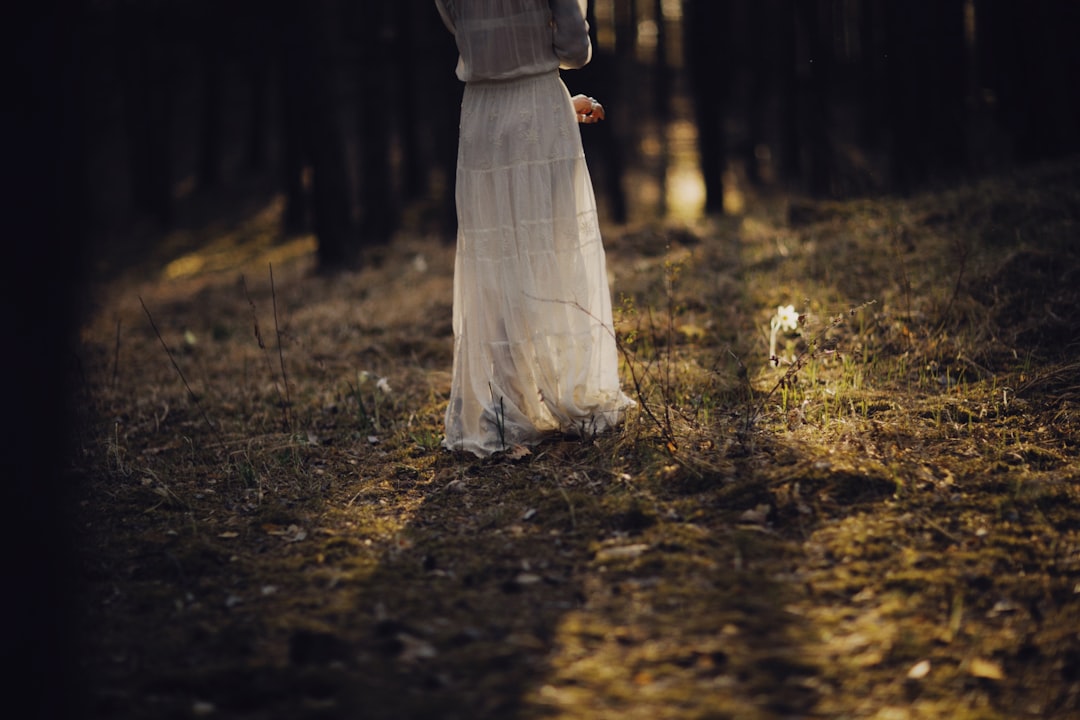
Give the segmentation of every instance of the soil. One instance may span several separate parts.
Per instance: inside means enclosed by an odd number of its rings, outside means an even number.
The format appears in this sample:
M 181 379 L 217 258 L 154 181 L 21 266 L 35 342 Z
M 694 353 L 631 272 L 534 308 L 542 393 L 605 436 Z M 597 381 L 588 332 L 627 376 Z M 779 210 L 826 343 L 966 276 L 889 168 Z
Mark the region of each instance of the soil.
M 1080 162 L 1073 159 L 911 198 L 755 203 L 746 215 L 685 225 L 659 223 L 605 229 L 625 388 L 639 403 L 622 430 L 597 437 L 565 438 L 483 460 L 439 448 L 452 358 L 451 301 L 453 248 L 438 239 L 404 234 L 351 272 L 315 273 L 312 238 L 279 238 L 277 203 L 235 222 L 205 225 L 162 238 L 137 266 L 104 268 L 92 288 L 81 333 L 76 448 L 69 472 L 80 551 L 83 641 L 77 656 L 92 718 L 1071 718 L 1080 716 L 1080 319 Z M 770 321 L 787 304 L 801 316 L 797 329 L 778 332 L 775 360 L 770 358 Z

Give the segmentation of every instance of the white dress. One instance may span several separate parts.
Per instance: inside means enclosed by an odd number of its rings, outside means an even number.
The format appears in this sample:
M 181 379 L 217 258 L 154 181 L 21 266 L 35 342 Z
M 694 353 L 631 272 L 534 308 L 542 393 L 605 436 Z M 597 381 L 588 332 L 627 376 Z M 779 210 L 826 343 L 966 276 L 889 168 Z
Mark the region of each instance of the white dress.
M 591 49 L 584 15 L 586 0 L 435 0 L 444 21 L 455 34 L 460 55 L 456 75 L 466 83 L 462 104 L 456 183 L 458 226 L 453 304 L 454 360 L 450 401 L 446 413 L 444 446 L 482 457 L 520 445 L 533 445 L 550 433 L 595 434 L 618 424 L 632 401 L 621 392 L 604 253 L 599 230 L 595 200 L 570 95 L 559 76 L 559 68 L 580 67 L 589 61 Z

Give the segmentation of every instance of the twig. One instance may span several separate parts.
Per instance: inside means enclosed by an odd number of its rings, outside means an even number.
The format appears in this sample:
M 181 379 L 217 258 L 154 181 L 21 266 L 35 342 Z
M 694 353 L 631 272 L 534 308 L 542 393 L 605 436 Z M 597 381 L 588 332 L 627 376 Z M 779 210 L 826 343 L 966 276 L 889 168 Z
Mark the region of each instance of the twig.
M 116 323 L 116 335 L 114 353 L 114 363 L 112 380 L 112 384 L 114 388 L 118 385 L 118 374 L 119 356 L 121 340 L 121 321 L 118 316 Z
M 897 223 L 896 227 L 892 233 L 893 245 L 904 293 L 906 309 L 906 317 L 909 324 L 912 320 L 912 316 L 911 281 L 907 271 L 907 267 L 900 249 L 898 234 L 904 230 L 904 226 Z M 907 342 L 909 348 L 913 346 L 913 340 L 909 334 L 905 335 Z
M 948 540 L 955 544 L 960 545 L 962 541 L 955 535 L 946 530 L 943 526 L 924 513 L 920 513 L 920 518 L 928 525 Z
M 649 407 L 646 401 L 640 378 L 634 368 L 632 356 L 620 340 L 616 339 L 616 346 L 627 362 L 627 367 L 641 408 L 658 429 L 672 450 L 677 450 L 678 446 L 668 426 L 659 419 Z
M 755 394 L 753 385 L 750 379 L 748 369 L 739 356 L 728 346 L 727 351 L 738 367 L 738 371 L 737 376 L 742 380 L 745 385 L 746 391 L 746 414 L 748 421 L 743 431 L 748 431 L 750 423 L 749 421 L 755 398 Z
M 269 269 L 276 335 L 280 366 L 283 383 L 285 387 L 285 415 L 287 424 L 291 427 L 291 400 L 283 353 L 281 338 L 281 333 L 278 320 L 278 315 L 275 286 L 272 267 L 272 263 L 268 263 Z
M 1076 377 L 1080 375 L 1080 363 L 1071 363 L 1058 367 L 1044 373 L 1038 374 L 1017 387 L 1014 394 L 1018 396 L 1022 396 L 1045 385 L 1055 380 L 1064 378 L 1068 382 L 1073 382 Z
M 968 260 L 971 250 L 971 242 L 965 242 L 962 238 L 958 238 L 955 243 L 958 251 L 959 259 L 959 265 L 952 294 L 939 320 L 939 331 L 943 329 L 949 315 L 960 293 L 962 281 L 967 265 Z
M 674 445 L 673 434 L 673 425 L 671 417 L 671 407 L 672 403 L 671 390 L 672 383 L 671 378 L 671 358 L 673 337 L 670 326 L 672 322 L 670 306 L 668 316 L 668 334 L 666 340 L 667 346 L 662 356 L 662 361 L 658 358 L 657 363 L 664 365 L 658 370 L 662 375 L 659 385 L 664 408 L 664 425 L 665 435 Z M 649 313 L 650 330 L 654 338 L 659 337 L 651 307 Z
M 193 391 L 183 372 L 177 363 L 171 351 L 165 342 L 150 312 L 140 295 L 139 297 L 140 303 L 159 341 L 166 353 L 172 365 L 178 374 L 190 397 L 200 412 L 204 421 L 220 442 L 221 438 L 217 429 L 212 423 L 208 417 L 198 397 Z
M 565 300 L 539 297 L 530 295 L 526 293 L 526 297 L 538 301 L 566 305 L 577 309 L 600 324 L 603 329 L 613 338 L 617 349 L 627 361 L 627 368 L 630 374 L 641 408 L 655 425 L 663 437 L 672 453 L 678 449 L 670 419 L 670 414 L 666 415 L 668 422 L 664 423 L 653 413 L 646 402 L 640 379 L 634 369 L 632 356 L 619 339 L 613 328 L 604 323 L 576 300 Z M 665 402 L 666 408 L 666 396 L 662 391 L 662 398 Z
M 278 397 L 278 405 L 282 408 L 284 417 L 284 424 L 287 429 L 288 426 L 288 412 L 285 404 L 285 400 L 282 396 L 281 389 L 277 382 L 275 373 L 269 356 L 266 352 L 267 348 L 262 337 L 257 317 L 257 313 L 255 304 L 248 290 L 244 276 L 242 274 L 241 279 L 241 285 L 251 308 L 254 332 L 259 348 L 263 351 L 263 355 L 269 375 L 274 381 L 274 387 Z
M 560 483 L 559 490 L 567 505 L 570 517 L 571 525 L 571 529 L 576 531 L 577 527 L 576 518 L 573 503 L 570 498 L 564 487 Z
M 671 408 L 673 403 L 672 388 L 672 360 L 674 349 L 674 317 L 675 313 L 674 286 L 676 281 L 677 267 L 669 260 L 665 265 L 665 291 L 667 303 L 667 335 L 666 339 L 664 381 L 662 385 L 662 394 L 664 398 L 664 410 L 665 420 L 669 434 L 673 436 L 673 428 L 671 416 Z M 670 255 L 670 239 L 666 243 L 666 253 Z M 650 322 L 653 315 L 650 311 Z

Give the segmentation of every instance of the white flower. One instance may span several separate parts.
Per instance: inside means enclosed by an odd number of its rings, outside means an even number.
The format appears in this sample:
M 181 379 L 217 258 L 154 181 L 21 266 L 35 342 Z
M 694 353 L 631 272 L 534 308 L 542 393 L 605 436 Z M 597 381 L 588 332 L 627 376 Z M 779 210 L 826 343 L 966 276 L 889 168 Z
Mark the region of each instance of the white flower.
M 783 331 L 794 331 L 798 326 L 799 316 L 793 305 L 778 306 L 775 318 L 778 328 Z
M 384 377 L 380 377 L 376 384 L 376 389 L 386 395 L 390 395 L 392 391 L 387 379 Z
M 799 316 L 792 304 L 785 306 L 778 306 L 776 313 L 771 319 L 770 324 L 770 349 L 769 354 L 770 358 L 776 358 L 776 349 L 778 334 L 782 331 L 786 332 L 796 330 L 799 323 Z

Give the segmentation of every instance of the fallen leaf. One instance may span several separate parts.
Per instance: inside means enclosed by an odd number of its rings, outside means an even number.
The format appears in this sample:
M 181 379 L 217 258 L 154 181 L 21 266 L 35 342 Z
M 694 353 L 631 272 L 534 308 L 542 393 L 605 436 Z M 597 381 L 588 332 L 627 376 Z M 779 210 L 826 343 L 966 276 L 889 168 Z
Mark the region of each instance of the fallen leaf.
M 630 545 L 605 548 L 598 551 L 596 555 L 596 561 L 601 562 L 622 559 L 630 559 L 637 558 L 650 548 L 648 544 L 634 544 Z
M 1007 599 L 1003 599 L 996 602 L 994 606 L 987 613 L 987 618 L 993 618 L 1004 614 L 1008 614 L 1016 611 L 1020 608 L 1014 603 Z
M 398 633 L 395 638 L 401 643 L 402 649 L 398 657 L 402 662 L 413 662 L 424 659 L 436 658 L 437 652 L 433 645 L 426 641 L 406 633 Z
M 227 531 L 218 534 L 218 537 L 224 539 L 230 539 L 238 537 L 239 533 L 232 531 Z
M 917 680 L 925 678 L 929 673 L 931 669 L 931 664 L 929 660 L 922 660 L 911 667 L 907 674 L 907 678 Z
M 992 680 L 1004 680 L 1005 676 L 1001 667 L 998 663 L 980 658 L 976 658 L 971 661 L 969 668 L 969 672 L 972 676 Z
M 872 587 L 867 586 L 861 590 L 855 595 L 852 598 L 852 602 L 861 603 L 869 601 L 875 598 L 876 594 Z
M 522 445 L 514 445 L 504 453 L 506 458 L 513 461 L 520 460 L 532 454 L 528 448 Z
M 742 513 L 740 517 L 740 521 L 758 524 L 764 524 L 768 516 L 771 512 L 771 506 L 767 504 L 761 504 L 753 509 L 747 510 Z

